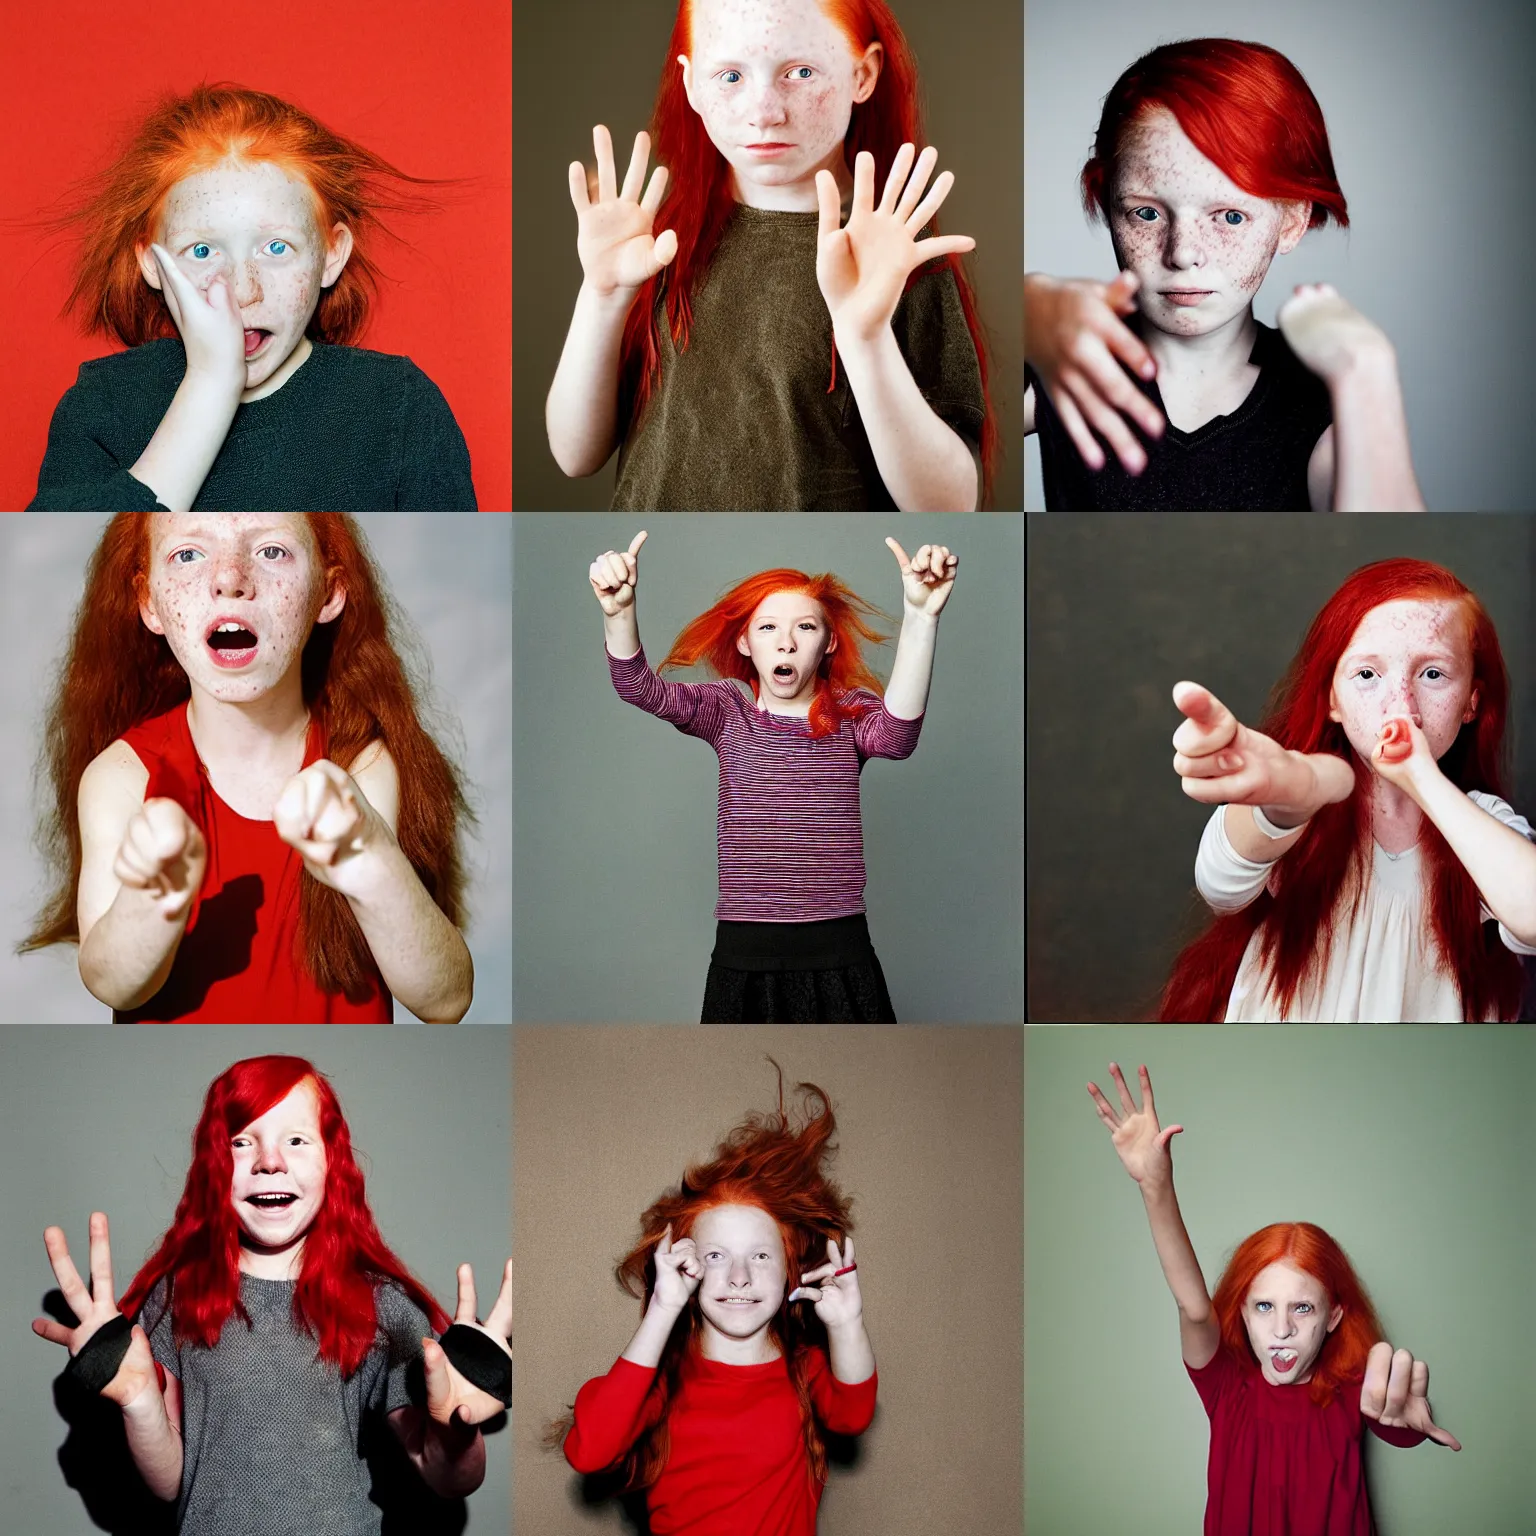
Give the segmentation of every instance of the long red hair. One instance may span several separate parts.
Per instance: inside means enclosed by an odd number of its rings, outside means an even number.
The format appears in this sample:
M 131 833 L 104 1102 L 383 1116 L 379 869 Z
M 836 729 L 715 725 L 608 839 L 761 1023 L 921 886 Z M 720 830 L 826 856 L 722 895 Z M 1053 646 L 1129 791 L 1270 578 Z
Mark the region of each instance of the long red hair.
M 348 513 L 305 513 L 328 585 L 340 583 L 348 596 L 337 620 L 314 627 L 301 658 L 304 702 L 326 732 L 329 758 L 349 768 L 371 742 L 382 741 L 396 764 L 401 786 L 397 840 L 428 893 L 456 927 L 464 921 L 464 876 L 457 843 L 458 820 L 474 821 L 458 771 L 420 722 L 414 682 L 397 648 L 409 643 L 404 621 L 373 562 L 361 530 Z M 190 696 L 190 683 L 166 640 L 145 628 L 138 607 L 148 588 L 151 514 L 119 513 L 109 521 L 88 566 L 70 645 L 46 719 L 41 768 L 51 782 L 52 799 L 41 824 L 41 842 L 57 883 L 19 953 L 79 939 L 76 904 L 82 854 L 76 790 L 90 761 L 130 728 L 168 711 Z M 304 872 L 301 877 L 299 934 L 308 971 L 318 986 L 360 1002 L 371 994 L 374 963 L 361 929 L 345 897 Z
M 108 167 L 86 182 L 80 198 L 61 215 L 41 221 L 45 228 L 81 230 L 75 281 L 64 310 L 76 312 L 86 331 L 111 335 L 128 347 L 180 335 L 161 293 L 144 281 L 136 253 L 152 243 L 174 184 L 231 156 L 245 162 L 270 162 L 308 187 L 317 230 L 328 245 L 334 224 L 341 223 L 353 233 L 353 250 L 337 281 L 323 291 L 306 333 L 314 339 L 340 344 L 355 341 L 365 329 L 383 275 L 370 253 L 378 237 L 391 233 L 378 215 L 385 212 L 419 212 L 437 206 L 421 194 L 386 189 L 390 180 L 422 186 L 451 185 L 449 179 L 413 177 L 279 97 L 226 82 L 199 84 L 185 95 L 164 94 Z
M 1234 1250 L 1211 1301 L 1221 1332 L 1221 1345 L 1253 1370 L 1258 1368 L 1242 1317 L 1243 1306 L 1256 1277 L 1271 1264 L 1285 1261 L 1317 1280 L 1328 1294 L 1330 1311 L 1335 1304 L 1344 1308 L 1340 1322 L 1328 1335 L 1307 1386 L 1314 1404 L 1325 1407 L 1345 1384 L 1363 1379 L 1369 1349 L 1382 1338 L 1382 1330 L 1367 1292 L 1339 1243 L 1314 1223 L 1274 1223 L 1250 1235 Z
M 813 739 L 837 732 L 845 719 L 854 718 L 872 707 L 851 694 L 860 688 L 882 697 L 883 685 L 864 661 L 859 640 L 882 643 L 886 637 L 868 622 L 867 615 L 886 617 L 829 573 L 812 576 L 794 569 L 779 568 L 757 573 L 730 589 L 708 610 L 683 628 L 657 670 L 685 668 L 702 662 L 719 677 L 735 677 L 750 684 L 755 698 L 759 693 L 759 679 L 750 657 L 742 655 L 735 646 L 760 603 L 779 591 L 803 593 L 814 599 L 824 611 L 831 639 L 820 664 L 809 719 Z
M 643 1317 L 655 1286 L 654 1252 L 670 1223 L 675 1241 L 689 1236 L 699 1215 L 721 1205 L 747 1205 L 763 1209 L 779 1227 L 786 1261 L 786 1299 L 802 1273 L 825 1262 L 827 1239 L 841 1240 L 852 1228 L 850 1199 L 828 1177 L 825 1165 L 835 1151 L 836 1120 L 828 1094 L 812 1083 L 797 1084 L 803 1103 L 798 1118 L 786 1111 L 780 1071 L 778 1111 L 751 1114 L 719 1143 L 710 1162 L 688 1167 L 681 1183 L 650 1206 L 641 1218 L 641 1239 L 617 1265 L 615 1275 L 626 1292 L 640 1299 Z M 702 1317 L 696 1292 L 683 1319 L 672 1331 L 640 1417 L 646 1427 L 617 1465 L 625 1492 L 653 1485 L 666 1465 L 669 1449 L 667 1414 L 688 1360 L 699 1355 Z M 817 1483 L 826 1481 L 827 1464 L 824 1440 L 812 1409 L 808 1386 L 808 1351 L 814 1346 L 827 1350 L 826 1330 L 808 1305 L 785 1300 L 767 1329 L 782 1354 L 799 1401 L 808 1466 Z M 545 1443 L 558 1446 L 574 1421 L 570 1413 L 552 1426 Z
M 1352 763 L 1357 785 L 1348 800 L 1319 810 L 1298 843 L 1274 866 L 1269 888 L 1244 910 L 1220 917 L 1177 958 L 1160 1006 L 1162 1021 L 1221 1021 L 1244 952 L 1255 929 L 1261 929 L 1260 956 L 1284 1015 L 1325 970 L 1339 917 L 1359 902 L 1369 872 L 1371 767 L 1357 758 L 1341 724 L 1328 719 L 1334 670 L 1360 623 L 1377 605 L 1402 599 L 1458 601 L 1468 625 L 1478 701 L 1474 720 L 1463 725 L 1439 768 L 1456 785 L 1504 796 L 1503 741 L 1508 702 L 1508 680 L 1495 626 L 1476 597 L 1451 571 L 1426 561 L 1400 558 L 1375 562 L 1354 572 L 1316 616 L 1258 728 L 1283 746 L 1305 753 L 1332 753 Z M 1458 981 L 1465 1019 L 1515 1018 L 1524 978 L 1519 961 L 1480 919 L 1481 898 L 1473 879 L 1427 816 L 1420 837 L 1431 930 L 1443 964 Z
M 373 1344 L 377 1328 L 374 1287 L 392 1281 L 426 1313 L 436 1333 L 447 1328 L 450 1318 L 382 1239 L 365 1198 L 364 1177 L 354 1157 L 349 1130 L 334 1089 L 309 1061 L 295 1056 L 271 1055 L 238 1061 L 211 1083 L 193 1136 L 191 1168 L 170 1229 L 125 1292 L 119 1307 L 124 1316 L 133 1317 L 161 1278 L 170 1278 L 173 1325 L 176 1339 L 213 1348 L 231 1314 L 252 1325 L 240 1300 L 239 1223 L 230 1201 L 233 1170 L 231 1139 L 304 1082 L 316 1091 L 327 1164 L 324 1199 L 305 1237 L 293 1303 L 294 1324 L 317 1340 L 317 1356 L 349 1376 L 357 1370 Z
M 1122 74 L 1105 99 L 1093 151 L 1080 176 L 1083 204 L 1090 217 L 1108 218 L 1116 161 L 1127 131 L 1141 114 L 1154 106 L 1169 109 L 1198 150 L 1244 191 L 1265 200 L 1310 202 L 1309 227 L 1320 227 L 1330 216 L 1342 227 L 1348 224 L 1347 205 L 1336 176 L 1322 110 L 1303 76 L 1283 54 L 1264 45 L 1224 38 L 1202 38 L 1162 45 L 1141 57 Z
M 681 0 L 664 61 L 650 128 L 657 164 L 669 168 L 668 188 L 653 227 L 674 230 L 679 244 L 674 260 L 642 287 L 626 319 L 621 349 L 621 377 L 629 381 L 636 418 L 661 378 L 661 338 L 656 316 L 658 293 L 663 301 L 674 346 L 687 348 L 692 321 L 692 301 L 735 206 L 728 166 L 686 98 L 677 57 L 692 54 L 692 0 Z M 876 188 L 883 187 L 898 149 L 908 141 L 920 149 L 926 144 L 915 60 L 900 27 L 884 0 L 817 0 L 825 14 L 843 31 L 856 57 L 878 41 L 884 54 L 875 89 L 866 102 L 854 104 L 843 148 L 850 169 L 859 152 L 868 150 L 874 158 Z M 924 271 L 947 266 L 953 274 L 978 361 L 986 409 L 980 446 L 983 478 L 978 505 L 983 505 L 991 483 L 1000 438 L 988 388 L 988 353 L 974 293 L 959 256 L 948 256 L 912 274 L 908 286 Z M 929 233 L 938 233 L 938 221 L 932 220 Z

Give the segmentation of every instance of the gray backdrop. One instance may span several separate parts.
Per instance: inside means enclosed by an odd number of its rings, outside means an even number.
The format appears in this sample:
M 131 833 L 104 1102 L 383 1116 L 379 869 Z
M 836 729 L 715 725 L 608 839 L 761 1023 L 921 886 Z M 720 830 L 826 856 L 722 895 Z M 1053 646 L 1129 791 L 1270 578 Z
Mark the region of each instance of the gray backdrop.
M 436 696 L 425 701 L 428 727 L 463 770 L 480 827 L 463 842 L 470 923 L 465 936 L 475 963 L 475 999 L 464 1023 L 507 1023 L 510 1019 L 510 754 L 511 620 L 509 589 L 511 526 L 506 515 L 378 513 L 358 516 L 381 572 L 423 646 Z M 0 680 L 0 862 L 8 872 L 0 897 L 0 1020 L 29 1023 L 108 1022 L 110 1013 L 79 980 L 76 946 L 62 945 L 21 959 L 13 953 L 42 901 L 44 872 L 31 840 L 37 802 L 30 784 L 55 667 L 62 659 L 87 564 L 109 514 L 59 513 L 7 517 L 0 520 L 0 634 L 5 664 Z M 417 1023 L 405 1006 L 396 1003 L 396 1022 Z
M 1341 519 L 1264 514 L 1193 514 L 1029 518 L 1028 778 L 1029 1016 L 1032 1020 L 1121 1021 L 1150 1018 L 1179 948 L 1203 928 L 1210 914 L 1193 889 L 1194 857 L 1209 810 L 1183 796 L 1172 768 L 1171 738 L 1181 719 L 1170 698 L 1174 683 L 1187 678 L 1208 686 L 1245 722 L 1255 723 L 1315 615 L 1350 571 L 1375 559 L 1407 555 L 1445 564 L 1479 595 L 1496 624 L 1512 684 L 1507 733 L 1514 805 L 1528 813 L 1536 795 L 1536 675 L 1531 597 L 1536 528 L 1529 517 L 1385 516 Z
M 1076 179 L 1090 151 L 1104 97 L 1125 67 L 1156 44 L 1197 36 L 1228 36 L 1275 46 L 1300 69 L 1322 106 L 1351 221 L 1350 231 L 1312 230 L 1293 254 L 1275 260 L 1254 308 L 1266 325 L 1297 282 L 1329 281 L 1390 335 L 1398 351 L 1418 477 L 1428 506 L 1445 510 L 1520 510 L 1531 505 L 1523 451 L 1530 425 L 1529 389 L 1522 375 L 1536 331 L 1522 294 L 1527 250 L 1504 234 L 1500 210 L 1529 206 L 1534 186 L 1528 146 L 1536 140 L 1536 99 L 1528 66 L 1536 48 L 1536 12 L 1526 0 L 1376 0 L 1165 0 L 1152 7 L 1131 0 L 1031 0 L 1026 9 L 1026 270 L 1109 279 L 1116 269 L 1107 231 L 1083 218 Z M 1043 509 L 1038 443 L 1026 446 L 1025 507 Z
M 688 1022 L 697 1018 L 714 931 L 718 758 L 709 746 L 618 700 L 604 658 L 602 615 L 586 577 L 592 559 L 646 528 L 638 600 L 640 632 L 654 666 L 683 626 L 747 574 L 777 566 L 836 573 L 851 588 L 899 621 L 901 577 L 883 538 L 893 535 L 911 554 L 921 542 L 948 543 L 960 557 L 959 580 L 942 617 L 929 708 L 918 748 L 906 762 L 871 761 L 861 775 L 869 927 L 902 1022 L 1020 1022 L 1023 1008 L 1022 901 L 1022 515 L 909 517 L 860 513 L 817 516 L 680 514 L 517 514 L 514 540 L 515 1018 L 530 1022 Z M 894 648 L 867 652 L 878 675 L 888 677 Z
M 33 1536 L 83 1536 L 96 1530 L 56 1462 L 68 1430 L 53 1405 L 52 1384 L 65 1364 L 65 1351 L 29 1332 L 46 1294 L 57 1286 L 43 1246 L 43 1228 L 60 1224 L 82 1275 L 86 1272 L 88 1214 L 101 1208 L 111 1222 L 114 1280 L 121 1293 L 170 1224 L 190 1160 L 191 1137 L 209 1082 L 236 1060 L 269 1052 L 304 1055 L 331 1078 L 346 1114 L 374 1216 L 386 1241 L 452 1316 L 458 1262 L 473 1265 L 482 1318 L 493 1303 L 511 1243 L 511 1043 L 509 1030 L 422 1034 L 320 1026 L 150 1026 L 80 1031 L 0 1027 L 0 1159 L 10 1171 L 0 1200 L 5 1240 L 0 1246 L 0 1291 L 5 1299 L 0 1355 L 9 1388 L 0 1402 L 0 1486 L 5 1490 L 4 1530 Z M 511 1437 L 503 1431 L 487 1438 L 487 1480 L 468 1502 L 470 1536 L 510 1530 Z
M 550 455 L 542 414 L 582 277 L 565 171 L 572 160 L 593 161 L 592 126 L 604 122 L 613 134 L 616 162 L 626 166 L 636 131 L 647 127 L 677 7 L 674 0 L 603 0 L 578 6 L 547 0 L 518 0 L 518 49 L 514 61 L 514 152 L 516 181 L 514 235 L 514 508 L 593 509 L 610 505 L 617 457 L 590 479 L 567 480 Z M 892 7 L 917 58 L 929 136 L 957 181 L 939 217 L 945 232 L 973 235 L 978 247 L 967 258 L 992 358 L 991 392 L 1001 434 L 993 506 L 1007 511 L 1022 506 L 1021 323 L 1018 258 L 1022 239 L 1021 161 L 1017 137 L 1022 116 L 1021 11 L 1017 0 L 953 0 L 944 6 L 897 0 Z

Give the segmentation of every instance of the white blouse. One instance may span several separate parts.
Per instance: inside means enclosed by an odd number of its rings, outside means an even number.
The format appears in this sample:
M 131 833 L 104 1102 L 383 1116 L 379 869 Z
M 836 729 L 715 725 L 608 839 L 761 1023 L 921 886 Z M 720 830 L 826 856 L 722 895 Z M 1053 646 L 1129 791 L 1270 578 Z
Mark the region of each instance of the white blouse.
M 1363 896 L 1347 926 L 1335 934 L 1324 974 L 1304 988 L 1291 1014 L 1282 1014 L 1259 957 L 1260 930 L 1255 930 L 1243 955 L 1225 1013 L 1226 1022 L 1462 1022 L 1464 1017 L 1455 975 L 1442 964 L 1426 913 L 1419 847 L 1392 856 L 1372 841 L 1373 861 Z M 1233 848 L 1224 830 L 1223 807 L 1218 807 L 1205 829 L 1196 860 L 1195 877 L 1200 894 L 1219 915 L 1242 910 L 1260 895 L 1278 860 L 1260 863 L 1243 858 Z M 1536 840 L 1530 823 L 1496 795 L 1468 792 L 1474 803 L 1528 839 Z M 1500 939 L 1509 950 L 1522 955 L 1536 954 L 1536 949 L 1521 944 L 1499 923 Z M 1485 904 L 1481 909 L 1483 921 L 1495 920 Z

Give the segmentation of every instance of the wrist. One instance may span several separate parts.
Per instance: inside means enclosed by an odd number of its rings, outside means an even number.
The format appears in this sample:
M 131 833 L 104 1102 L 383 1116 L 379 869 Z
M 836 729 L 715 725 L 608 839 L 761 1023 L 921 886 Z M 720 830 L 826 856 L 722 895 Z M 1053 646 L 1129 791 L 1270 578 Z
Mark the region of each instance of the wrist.
M 207 402 L 226 407 L 232 417 L 245 387 L 245 371 L 243 364 L 238 373 L 231 373 L 190 363 L 180 387 L 200 402 Z
M 610 288 L 601 288 L 589 278 L 584 278 L 579 298 L 585 299 L 587 304 L 602 311 L 622 317 L 626 315 L 640 289 L 636 287 L 616 285 Z
M 856 321 L 852 316 L 845 314 L 833 320 L 833 337 L 839 357 L 856 368 L 861 364 L 875 363 L 888 340 L 894 345 L 894 335 L 890 327 L 890 316 L 875 320 Z

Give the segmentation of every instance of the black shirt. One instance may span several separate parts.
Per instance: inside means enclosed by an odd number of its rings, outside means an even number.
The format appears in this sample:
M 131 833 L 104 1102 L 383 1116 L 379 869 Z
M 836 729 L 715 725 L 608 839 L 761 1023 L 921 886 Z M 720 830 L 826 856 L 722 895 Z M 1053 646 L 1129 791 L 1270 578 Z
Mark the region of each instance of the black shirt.
M 438 387 L 407 357 L 315 342 L 310 356 L 274 394 L 240 406 L 191 510 L 301 511 L 477 510 L 468 451 L 461 431 Z M 36 495 L 28 510 L 164 510 L 150 489 L 128 473 L 155 433 L 185 373 L 185 354 L 180 340 L 163 339 L 82 364 L 76 381 L 55 408 Z

